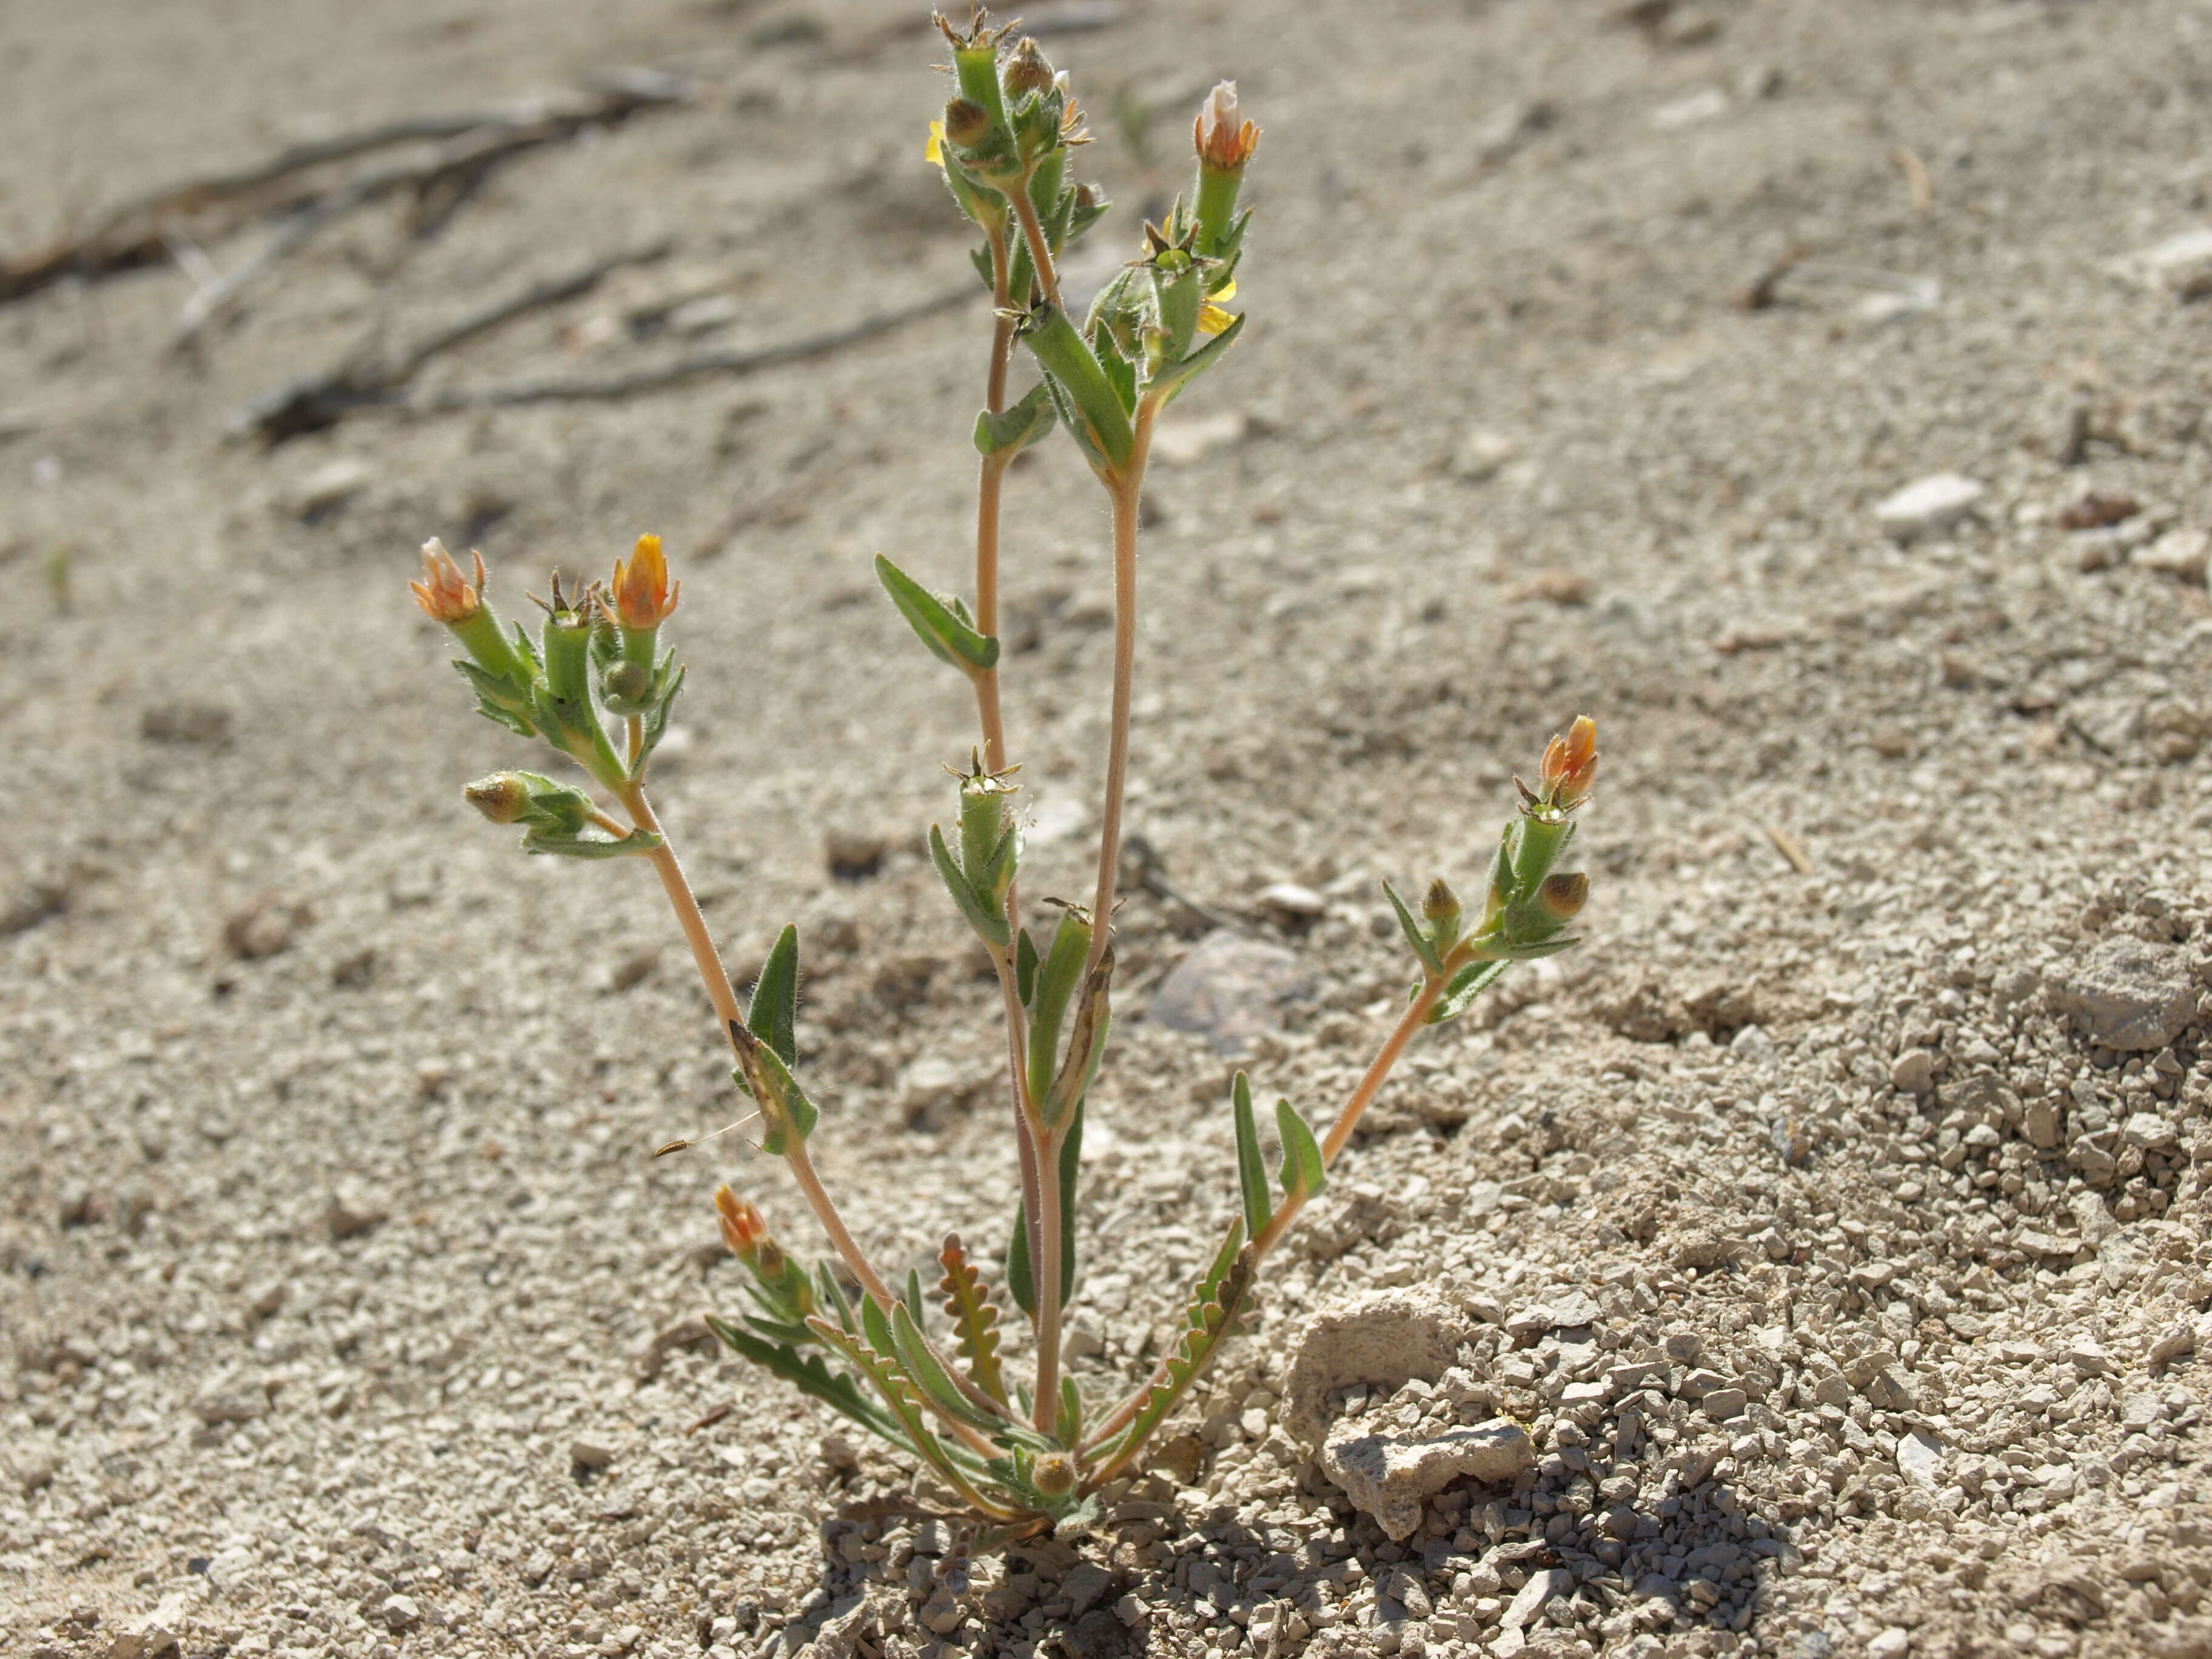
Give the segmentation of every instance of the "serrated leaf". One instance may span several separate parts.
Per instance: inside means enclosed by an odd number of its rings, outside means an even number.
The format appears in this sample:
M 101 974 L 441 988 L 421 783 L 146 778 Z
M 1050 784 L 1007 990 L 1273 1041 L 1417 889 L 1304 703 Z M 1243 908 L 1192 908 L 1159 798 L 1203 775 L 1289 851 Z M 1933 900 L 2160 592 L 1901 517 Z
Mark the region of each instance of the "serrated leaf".
M 958 1355 L 966 1362 L 972 1382 L 1002 1405 L 1009 1403 L 1000 1364 L 998 1309 L 992 1304 L 979 1271 L 969 1262 L 957 1235 L 948 1235 L 939 1259 L 945 1272 L 939 1285 L 945 1310 L 957 1334 Z
M 848 1359 L 874 1385 L 904 1437 L 904 1443 L 979 1511 L 1000 1520 L 1014 1519 L 1012 1510 L 986 1498 L 921 1416 L 920 1395 L 893 1359 L 887 1357 L 888 1341 L 879 1346 L 871 1340 L 840 1331 L 818 1317 L 811 1322 L 823 1340 Z M 863 1305 L 864 1322 L 874 1304 L 870 1301 Z M 876 1323 L 882 1323 L 880 1310 L 876 1310 Z
M 963 671 L 988 670 L 996 666 L 1000 652 L 999 641 L 978 632 L 944 600 L 916 583 L 884 556 L 878 555 L 875 562 L 879 580 L 922 642 L 940 659 Z
M 971 885 L 953 855 L 939 826 L 932 825 L 927 843 L 939 874 L 962 914 L 981 937 L 994 945 L 1003 949 L 1012 938 L 1011 927 L 1003 911 L 994 908 Z
M 711 1332 L 732 1350 L 913 1455 L 916 1452 L 893 1417 L 868 1400 L 851 1377 L 833 1373 L 820 1356 L 803 1354 L 789 1344 L 772 1343 L 709 1314 L 705 1320 Z
M 1433 944 L 1428 938 L 1416 918 L 1387 879 L 1382 882 L 1383 890 L 1395 914 L 1407 939 L 1426 971 L 1432 975 L 1442 973 L 1442 964 Z
M 1017 452 L 1048 436 L 1057 417 L 1048 389 L 1042 381 L 1018 400 L 1002 411 L 980 411 L 974 431 L 975 446 L 980 453 L 988 456 Z
M 1242 1218 L 1233 1223 L 1222 1249 L 1195 1289 L 1186 1318 L 1186 1329 L 1163 1361 L 1140 1397 L 1127 1428 L 1105 1446 L 1097 1449 L 1106 1460 L 1091 1474 L 1086 1483 L 1095 1487 L 1109 1480 L 1129 1462 L 1199 1375 L 1218 1349 L 1249 1291 L 1257 1259 L 1255 1249 L 1245 1243 Z
M 1235 1075 L 1231 1091 L 1239 1182 L 1247 1236 L 1257 1238 L 1273 1217 L 1267 1180 L 1256 1131 L 1249 1080 L 1241 1068 Z M 1285 1171 L 1290 1168 L 1286 1152 Z
M 1310 1198 L 1322 1190 L 1326 1181 L 1326 1167 L 1322 1154 L 1311 1129 L 1285 1099 L 1279 1099 L 1276 1111 L 1283 1154 L 1280 1179 L 1286 1195 L 1298 1199 Z
M 1426 1024 L 1439 1024 L 1458 1017 L 1467 1010 L 1481 993 L 1496 981 L 1510 964 L 1505 960 L 1472 962 L 1456 971 L 1427 1017 Z
M 771 1049 L 787 1067 L 796 1063 L 795 1026 L 799 987 L 799 935 L 794 923 L 783 929 L 763 963 L 752 991 L 746 1018 L 748 1030 Z

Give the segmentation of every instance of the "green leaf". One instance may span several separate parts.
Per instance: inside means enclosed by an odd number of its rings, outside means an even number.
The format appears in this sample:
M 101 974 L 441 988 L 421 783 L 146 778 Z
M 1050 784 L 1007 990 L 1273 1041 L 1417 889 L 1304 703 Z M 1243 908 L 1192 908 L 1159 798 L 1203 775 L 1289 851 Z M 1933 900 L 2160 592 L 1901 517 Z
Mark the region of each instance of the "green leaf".
M 735 1352 L 913 1455 L 917 1453 L 893 1417 L 867 1398 L 851 1377 L 833 1373 L 820 1356 L 803 1354 L 789 1344 L 771 1343 L 741 1329 L 711 1314 L 705 1321 L 715 1335 Z
M 1072 432 L 1085 439 L 1085 452 L 1102 458 L 1108 470 L 1117 470 L 1129 463 L 1135 440 L 1127 406 L 1118 394 L 1094 350 L 1060 308 L 1047 304 L 1031 312 L 1023 325 L 1022 336 L 1044 371 L 1051 376 L 1066 401 L 1060 404 L 1062 416 L 1069 417 Z
M 1017 989 L 1021 1004 L 1026 1008 L 1032 1004 L 1039 964 L 1039 957 L 1033 940 L 1024 928 L 1016 941 L 1015 963 Z
M 1286 1194 L 1296 1199 L 1310 1198 L 1322 1190 L 1326 1182 L 1326 1165 L 1313 1132 L 1286 1099 L 1279 1099 L 1276 1110 L 1283 1154 L 1280 1178 Z
M 1147 388 L 1152 393 L 1163 393 L 1162 404 L 1170 402 L 1200 374 L 1218 363 L 1240 335 L 1248 318 L 1240 313 L 1218 335 L 1179 363 L 1162 372 Z
M 787 1151 L 787 1127 L 803 1143 L 809 1137 L 817 1120 L 817 1111 L 779 1054 L 735 1021 L 731 1030 L 739 1043 L 741 1060 L 738 1074 L 762 1109 L 769 1127 L 762 1143 L 763 1152 L 781 1156 Z
M 1510 964 L 1505 960 L 1486 961 L 1472 962 L 1456 971 L 1427 1018 L 1426 1024 L 1439 1024 L 1458 1017 L 1486 989 L 1499 978 Z
M 932 825 L 927 841 L 932 858 L 943 881 L 963 915 L 980 936 L 994 945 L 1003 949 L 1012 938 L 1012 930 L 1004 912 L 994 908 L 969 884 L 951 851 L 938 825 Z
M 1257 1258 L 1254 1249 L 1245 1243 L 1243 1219 L 1235 1220 L 1207 1274 L 1197 1284 L 1186 1315 L 1186 1328 L 1144 1391 L 1127 1431 L 1097 1450 L 1103 1463 L 1094 1468 L 1086 1483 L 1095 1488 L 1113 1478 L 1134 1455 L 1210 1360 L 1232 1323 L 1250 1285 Z
M 879 580 L 922 642 L 942 660 L 964 671 L 992 669 L 997 665 L 1000 642 L 975 630 L 943 599 L 915 582 L 884 556 L 878 555 L 875 562 Z
M 1273 1218 L 1268 1184 L 1256 1132 L 1249 1080 L 1241 1069 L 1235 1073 L 1232 1090 L 1234 1122 L 1240 1187 L 1247 1236 L 1257 1238 Z M 1286 1175 L 1291 1164 L 1286 1146 L 1285 1166 Z
M 1085 979 L 1073 1025 L 1069 1033 L 1063 1059 L 1038 1109 L 1046 1129 L 1054 1131 L 1069 1109 L 1080 1103 L 1097 1073 L 1103 1054 L 1111 1023 L 1109 999 L 1115 958 L 1114 948 L 1109 945 Z
M 1018 451 L 1048 436 L 1056 416 L 1048 387 L 1041 381 L 1017 402 L 1000 412 L 979 411 L 974 433 L 975 446 L 985 456 Z
M 795 1030 L 799 981 L 799 938 L 795 925 L 787 925 L 766 958 L 755 983 L 746 1018 L 747 1028 L 788 1066 L 796 1064 Z
M 1085 1115 L 1083 1103 L 1079 1100 L 1060 1146 L 1059 1166 L 1060 1187 L 1060 1231 L 1061 1299 L 1063 1306 L 1073 1294 L 1076 1275 L 1077 1247 L 1075 1215 Z
M 1015 1222 L 1006 1258 L 1006 1269 L 1009 1291 L 1021 1311 L 1033 1321 L 1036 1317 L 1035 1271 L 1031 1258 L 1025 1202 L 1017 1200 Z
M 1395 911 L 1407 941 L 1430 975 L 1442 974 L 1442 963 L 1431 942 L 1416 918 L 1386 878 L 1382 884 L 1384 892 Z
M 897 1355 L 910 1378 L 941 1413 L 986 1431 L 1007 1428 L 1006 1420 L 973 1404 L 930 1351 L 920 1327 L 904 1305 L 894 1305 L 890 1320 L 890 1334 Z
M 890 1343 L 878 1344 L 837 1329 L 818 1316 L 811 1324 L 825 1342 L 842 1353 L 875 1385 L 904 1437 L 902 1443 L 928 1463 L 958 1494 L 983 1513 L 1000 1519 L 1013 1519 L 1006 1507 L 989 1501 L 921 1418 L 917 1392 L 895 1361 L 887 1357 Z M 872 1302 L 864 1304 L 864 1316 L 874 1308 Z M 876 1323 L 882 1324 L 882 1315 L 876 1311 Z
M 1031 1098 L 1042 1102 L 1049 1091 L 1058 1063 L 1060 1030 L 1069 1000 L 1083 979 L 1093 931 L 1088 915 L 1072 908 L 1063 912 L 1037 978 L 1030 1026 L 1029 1060 Z
M 636 830 L 620 839 L 591 837 L 555 830 L 532 829 L 526 832 L 521 843 L 524 852 L 537 855 L 561 856 L 585 860 L 600 860 L 642 855 L 662 845 L 662 836 Z
M 1073 1376 L 1062 1375 L 1060 1399 L 1054 1423 L 1054 1436 L 1063 1446 L 1073 1447 L 1079 1444 L 1082 1435 L 1083 1409 L 1079 1393 Z

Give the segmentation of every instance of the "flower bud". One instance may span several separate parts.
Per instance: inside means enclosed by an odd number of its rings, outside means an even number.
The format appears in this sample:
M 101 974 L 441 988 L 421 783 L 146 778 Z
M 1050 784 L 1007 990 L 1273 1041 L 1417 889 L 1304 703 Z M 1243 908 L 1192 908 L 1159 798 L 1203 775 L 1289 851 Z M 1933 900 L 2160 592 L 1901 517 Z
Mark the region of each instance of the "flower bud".
M 772 1246 L 765 1220 L 758 1208 L 749 1200 L 740 1198 L 726 1184 L 717 1187 L 714 1195 L 724 1243 L 732 1252 L 750 1265 L 757 1263 L 763 1246 Z
M 465 787 L 465 799 L 489 821 L 499 825 L 517 823 L 530 808 L 530 788 L 520 774 L 500 773 L 477 781 Z
M 941 125 L 941 135 L 945 141 L 960 149 L 969 149 L 982 143 L 991 131 L 991 117 L 983 106 L 966 98 L 956 96 L 946 103 Z
M 681 582 L 671 585 L 659 538 L 650 534 L 639 537 L 629 561 L 617 561 L 611 584 L 612 605 L 620 624 L 627 630 L 649 633 L 671 616 L 678 605 Z
M 623 658 L 607 670 L 604 678 L 603 688 L 610 706 L 620 712 L 635 711 L 641 712 L 653 689 L 654 675 L 650 668 L 637 661 Z
M 1001 82 L 1006 96 L 1017 100 L 1031 94 L 1042 92 L 1052 85 L 1054 76 L 1053 69 L 1033 38 L 1024 36 L 1001 68 Z
M 1071 1491 L 1075 1484 L 1076 1471 L 1073 1461 L 1063 1454 L 1048 1454 L 1039 1457 L 1033 1467 L 1031 1479 L 1038 1492 L 1048 1498 L 1060 1497 Z
M 1581 872 L 1547 874 L 1539 887 L 1539 902 L 1546 913 L 1561 921 L 1570 920 L 1580 912 L 1586 903 L 1589 890 L 1588 876 Z

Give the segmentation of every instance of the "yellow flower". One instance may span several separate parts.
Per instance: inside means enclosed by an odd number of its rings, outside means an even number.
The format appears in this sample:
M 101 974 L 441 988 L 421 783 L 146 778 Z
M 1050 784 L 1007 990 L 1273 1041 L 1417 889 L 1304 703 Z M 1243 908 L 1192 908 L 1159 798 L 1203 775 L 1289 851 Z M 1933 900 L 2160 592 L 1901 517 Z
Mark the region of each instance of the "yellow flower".
M 927 162 L 942 169 L 945 164 L 942 151 L 945 137 L 945 124 L 942 119 L 935 119 L 929 124 L 929 133 L 925 151 L 925 158 Z
M 1208 301 L 1201 306 L 1197 323 L 1199 331 L 1210 337 L 1219 335 L 1236 320 L 1236 314 Z

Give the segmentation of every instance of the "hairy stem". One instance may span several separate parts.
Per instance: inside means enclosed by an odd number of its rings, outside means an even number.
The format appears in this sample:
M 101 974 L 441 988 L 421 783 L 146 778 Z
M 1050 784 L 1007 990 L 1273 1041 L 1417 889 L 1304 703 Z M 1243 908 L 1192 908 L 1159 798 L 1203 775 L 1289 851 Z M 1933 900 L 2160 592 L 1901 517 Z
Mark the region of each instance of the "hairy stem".
M 1029 184 L 1026 177 L 1019 186 L 1007 192 L 1017 215 L 1045 301 L 1057 307 L 1060 302 L 1060 283 L 1055 264 L 1029 192 Z
M 1138 611 L 1138 546 L 1141 490 L 1157 405 L 1149 397 L 1139 404 L 1134 423 L 1134 443 L 1128 466 L 1110 485 L 1114 545 L 1115 605 L 1115 657 L 1108 758 L 1092 916 L 1093 930 L 1087 968 L 1095 968 L 1109 943 L 1118 874 L 1133 687 Z
M 661 880 L 726 1036 L 732 1024 L 744 1023 L 734 990 L 700 907 L 674 848 L 653 811 L 642 787 L 633 782 L 618 793 L 639 830 L 662 836 L 661 843 L 648 854 Z M 866 1259 L 813 1169 L 803 1139 L 787 1134 L 786 1161 L 836 1250 L 866 1293 L 887 1313 L 893 1301 L 888 1289 Z

